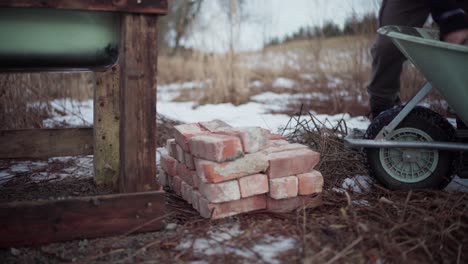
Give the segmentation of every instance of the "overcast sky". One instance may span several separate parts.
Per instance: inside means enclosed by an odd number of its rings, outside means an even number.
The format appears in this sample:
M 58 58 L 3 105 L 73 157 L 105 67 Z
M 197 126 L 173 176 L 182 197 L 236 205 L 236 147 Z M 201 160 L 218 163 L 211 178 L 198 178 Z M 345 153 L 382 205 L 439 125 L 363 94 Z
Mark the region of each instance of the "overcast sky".
M 377 12 L 380 0 L 246 0 L 246 4 L 243 13 L 245 14 L 240 27 L 235 29 L 236 43 L 235 45 L 237 50 L 256 50 L 261 49 L 264 43 L 274 37 L 283 37 L 296 31 L 303 26 L 311 26 L 320 25 L 327 21 L 331 21 L 339 25 L 343 24 L 345 20 L 353 14 L 360 15 L 371 12 Z M 226 13 L 223 8 L 219 4 L 220 0 L 205 0 L 202 10 L 202 15 L 190 38 L 186 41 L 186 45 L 208 51 L 225 51 L 229 46 L 229 27 L 227 22 Z

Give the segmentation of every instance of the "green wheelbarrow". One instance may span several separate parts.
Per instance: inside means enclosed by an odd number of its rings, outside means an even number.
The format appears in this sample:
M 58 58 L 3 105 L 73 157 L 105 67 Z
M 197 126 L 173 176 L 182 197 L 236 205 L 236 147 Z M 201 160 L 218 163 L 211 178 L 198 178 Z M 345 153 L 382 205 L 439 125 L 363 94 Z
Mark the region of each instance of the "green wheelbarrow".
M 452 179 L 456 172 L 461 176 L 468 174 L 468 169 L 463 166 L 463 152 L 468 151 L 468 117 L 468 46 L 455 45 L 439 41 L 439 35 L 437 31 L 428 29 L 394 26 L 381 27 L 378 32 L 389 37 L 400 50 L 422 73 L 426 78 L 427 82 L 406 105 L 393 108 L 382 113 L 374 119 L 366 131 L 353 131 L 345 138 L 345 142 L 348 146 L 365 149 L 370 174 L 386 187 L 392 189 L 440 189 L 445 187 Z M 463 124 L 455 127 L 448 122 L 446 118 L 427 108 L 418 105 L 434 86 L 444 98 Z

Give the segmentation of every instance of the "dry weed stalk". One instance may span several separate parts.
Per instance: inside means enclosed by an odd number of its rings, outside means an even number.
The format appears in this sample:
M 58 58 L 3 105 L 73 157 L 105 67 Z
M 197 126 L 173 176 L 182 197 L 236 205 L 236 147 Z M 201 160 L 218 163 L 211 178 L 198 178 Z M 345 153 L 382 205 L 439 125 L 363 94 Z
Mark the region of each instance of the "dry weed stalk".
M 344 147 L 343 138 L 348 132 L 345 120 L 340 120 L 336 125 L 329 122 L 323 123 L 317 119 L 314 115 L 309 112 L 304 112 L 302 107 L 298 114 L 292 117 L 282 132 L 291 142 L 295 142 L 307 145 L 312 149 L 320 153 L 321 159 L 317 168 L 323 174 L 325 179 L 325 188 L 328 189 L 341 185 L 342 181 L 347 177 L 366 173 L 366 168 L 363 162 L 363 157 L 360 152 Z
M 50 102 L 52 100 L 62 98 L 69 98 L 79 100 L 88 99 L 92 98 L 92 90 L 94 83 L 94 78 L 92 73 L 35 73 L 31 74 L 0 74 L 0 123 L 1 129 L 37 128 L 42 127 L 42 120 L 47 118 L 51 109 Z

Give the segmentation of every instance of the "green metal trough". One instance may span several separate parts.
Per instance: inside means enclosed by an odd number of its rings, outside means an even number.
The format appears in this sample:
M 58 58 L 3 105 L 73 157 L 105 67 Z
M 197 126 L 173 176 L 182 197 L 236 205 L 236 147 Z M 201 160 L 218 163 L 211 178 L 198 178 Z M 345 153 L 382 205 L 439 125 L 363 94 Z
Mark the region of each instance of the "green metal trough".
M 50 9 L 0 8 L 0 71 L 57 70 L 103 70 L 117 62 L 120 28 L 120 17 L 118 13 L 103 12 L 56 10 Z
M 468 125 L 468 46 L 458 45 L 440 41 L 438 31 L 427 29 L 396 26 L 388 26 L 379 29 L 378 33 L 390 37 L 392 40 L 404 54 L 422 73 L 426 78 L 429 83 L 439 91 L 463 122 Z

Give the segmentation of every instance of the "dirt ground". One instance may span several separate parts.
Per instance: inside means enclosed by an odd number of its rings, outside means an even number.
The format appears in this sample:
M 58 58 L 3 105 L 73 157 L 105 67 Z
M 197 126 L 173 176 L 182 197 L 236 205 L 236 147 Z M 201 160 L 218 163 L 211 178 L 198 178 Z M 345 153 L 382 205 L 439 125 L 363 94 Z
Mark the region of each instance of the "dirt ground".
M 340 137 L 340 132 L 338 128 L 333 131 L 292 131 L 288 140 L 307 144 L 323 154 L 318 169 L 323 173 L 326 185 L 322 196 L 323 204 L 317 208 L 304 207 L 287 214 L 277 214 L 261 211 L 216 221 L 204 220 L 186 203 L 171 193 L 166 194 L 167 214 L 165 218 L 166 228 L 158 232 L 125 235 L 106 238 L 79 240 L 32 247 L 0 249 L 0 263 L 209 263 L 402 263 L 468 263 L 468 194 L 463 192 L 431 191 L 390 191 L 373 182 L 357 181 L 354 186 L 367 185 L 352 189 L 353 184 L 345 186 L 344 182 L 352 180 L 349 176 L 365 173 L 365 166 L 359 153 L 346 149 Z M 0 161 L 0 173 L 9 180 L 0 184 L 0 202 L 19 200 L 55 199 L 62 197 L 104 194 L 111 191 L 96 187 L 92 180 L 92 156 L 52 159 L 45 161 Z M 160 129 L 168 128 L 161 125 Z
M 168 192 L 167 196 L 168 215 L 166 219 L 166 229 L 159 232 L 57 243 L 35 247 L 4 249 L 0 250 L 1 263 L 183 263 L 187 262 L 198 263 L 314 263 L 391 263 L 395 262 L 416 263 L 467 263 L 468 257 L 465 247 L 468 243 L 468 196 L 463 193 L 450 193 L 439 191 L 427 192 L 390 192 L 375 186 L 372 192 L 363 195 L 350 192 L 325 191 L 323 195 L 323 205 L 315 209 L 302 208 L 289 214 L 277 214 L 258 212 L 234 217 L 218 221 L 211 221 L 201 218 L 187 204 Z

